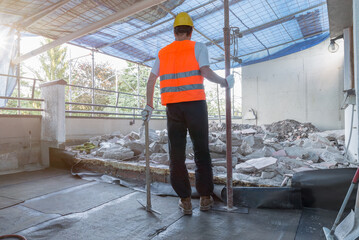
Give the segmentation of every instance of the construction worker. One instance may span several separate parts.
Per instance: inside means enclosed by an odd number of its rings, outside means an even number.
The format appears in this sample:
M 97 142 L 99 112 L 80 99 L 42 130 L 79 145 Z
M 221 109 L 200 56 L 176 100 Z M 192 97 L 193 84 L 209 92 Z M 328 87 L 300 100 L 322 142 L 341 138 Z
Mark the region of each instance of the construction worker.
M 187 131 L 188 130 L 193 144 L 194 156 L 194 160 L 196 164 L 195 176 L 196 182 L 196 188 L 200 196 L 200 210 L 205 211 L 210 209 L 213 204 L 213 178 L 212 167 L 208 143 L 208 117 L 206 99 L 203 83 L 204 77 L 212 82 L 217 83 L 224 87 L 232 88 L 234 83 L 233 75 L 229 75 L 226 79 L 219 76 L 210 69 L 209 64 L 208 51 L 205 44 L 191 41 L 193 26 L 193 22 L 190 16 L 186 12 L 181 12 L 176 17 L 174 23 L 174 33 L 175 41 L 160 50 L 150 74 L 147 85 L 147 104 L 141 114 L 144 121 L 149 121 L 153 110 L 153 100 L 154 88 L 158 75 L 160 78 L 161 104 L 166 106 L 168 139 L 170 162 L 170 180 L 173 188 L 180 198 L 179 202 L 179 206 L 184 214 L 192 214 L 191 193 L 191 188 L 187 169 L 185 164 L 186 156 L 185 152 Z

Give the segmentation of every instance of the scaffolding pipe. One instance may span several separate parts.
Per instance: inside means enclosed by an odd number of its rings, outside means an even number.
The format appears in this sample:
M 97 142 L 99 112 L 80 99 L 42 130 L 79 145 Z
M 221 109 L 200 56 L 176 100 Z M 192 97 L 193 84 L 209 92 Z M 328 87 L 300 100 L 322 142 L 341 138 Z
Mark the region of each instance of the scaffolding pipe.
M 17 97 L 19 98 L 21 97 L 20 82 L 20 62 L 19 62 L 16 67 L 17 71 L 16 70 L 17 84 L 17 88 L 18 86 L 17 93 Z M 20 44 L 21 38 L 20 40 L 21 34 L 19 30 L 17 33 L 17 57 L 21 56 L 20 55 Z M 21 108 L 21 102 L 22 101 L 18 100 L 17 108 Z M 18 114 L 20 114 L 20 110 L 19 109 Z M 7 90 L 6 88 L 5 90 Z
M 233 210 L 233 192 L 232 169 L 232 147 L 231 124 L 231 99 L 230 88 L 226 87 L 226 133 L 227 147 L 226 151 L 227 163 L 227 210 Z M 223 30 L 224 34 L 225 59 L 225 75 L 226 77 L 230 75 L 230 38 L 229 15 L 229 0 L 224 0 L 224 26 Z
M 137 87 L 138 103 L 138 108 L 142 107 L 141 106 L 140 101 L 141 100 L 139 96 L 140 94 L 140 66 L 141 65 L 137 64 Z
M 95 104 L 95 63 L 94 54 L 94 50 L 92 50 L 92 66 L 91 70 L 92 84 L 92 104 Z M 94 111 L 94 106 L 92 106 L 92 111 Z
M 73 84 L 72 83 L 72 64 L 71 53 L 71 49 L 69 52 L 70 57 L 69 64 L 69 85 Z M 69 86 L 69 102 L 72 102 L 72 88 L 73 87 Z M 69 108 L 70 112 L 72 109 L 72 105 L 70 105 Z M 70 115 L 71 117 L 71 114 Z

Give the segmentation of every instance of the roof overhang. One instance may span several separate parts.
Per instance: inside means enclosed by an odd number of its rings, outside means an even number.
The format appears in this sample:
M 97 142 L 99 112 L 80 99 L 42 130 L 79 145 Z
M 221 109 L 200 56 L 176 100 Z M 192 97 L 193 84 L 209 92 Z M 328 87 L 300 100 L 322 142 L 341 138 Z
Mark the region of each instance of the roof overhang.
M 337 37 L 343 34 L 343 29 L 353 26 L 353 15 L 352 0 L 327 0 L 328 12 L 329 21 L 330 37 L 333 38 Z

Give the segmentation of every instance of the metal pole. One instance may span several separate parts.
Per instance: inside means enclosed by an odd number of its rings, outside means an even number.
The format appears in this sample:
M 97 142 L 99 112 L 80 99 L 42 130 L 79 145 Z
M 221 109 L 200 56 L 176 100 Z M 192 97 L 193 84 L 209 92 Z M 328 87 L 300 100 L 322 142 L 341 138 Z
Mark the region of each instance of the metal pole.
M 69 84 L 71 85 L 72 83 L 72 64 L 71 53 L 71 49 L 70 51 L 69 54 L 70 52 L 69 68 Z M 72 87 L 73 86 L 69 86 L 69 102 L 72 102 Z M 72 108 L 72 106 L 70 103 L 69 105 L 69 109 L 71 112 Z M 72 114 L 73 113 L 70 113 L 70 117 Z
M 220 102 L 219 95 L 219 87 L 217 83 L 217 105 L 218 111 L 219 121 L 220 125 L 222 123 L 221 118 Z
M 94 50 L 92 50 L 92 72 L 91 70 L 92 76 L 92 104 L 95 104 L 95 88 L 94 90 L 95 86 L 95 65 Z M 92 106 L 92 111 L 94 111 L 94 106 Z M 92 115 L 93 117 L 93 114 Z
M 146 159 L 146 190 L 147 200 L 146 209 L 147 211 L 151 211 L 152 206 L 151 203 L 151 180 L 150 171 L 149 152 L 149 125 L 148 121 L 145 121 L 145 147 L 146 151 L 145 155 Z
M 116 74 L 115 77 L 116 81 L 115 86 L 116 84 L 115 88 L 117 88 L 115 90 L 117 93 L 118 89 L 118 73 L 116 70 Z M 119 94 L 116 94 L 116 113 L 118 113 L 118 107 L 117 109 L 118 101 Z
M 21 92 L 20 85 L 21 87 L 20 80 L 20 63 L 18 63 L 16 67 L 17 71 L 16 75 L 17 77 L 17 88 L 18 86 L 17 97 L 20 98 L 21 96 Z M 19 30 L 17 33 L 17 42 L 18 48 L 17 55 L 19 58 L 20 54 L 20 48 L 21 34 Z M 19 99 L 18 102 L 17 107 L 20 108 L 21 108 L 21 102 Z M 18 114 L 20 114 L 20 110 L 19 109 Z
M 227 147 L 226 153 L 227 161 L 227 209 L 230 210 L 233 208 L 233 188 L 232 183 L 233 185 L 232 178 L 232 147 L 231 124 L 231 105 L 230 88 L 226 88 L 226 137 L 227 143 L 226 141 Z M 230 75 L 230 39 L 229 16 L 229 0 L 224 0 L 224 35 L 225 57 L 225 76 Z
M 142 107 L 140 105 L 140 95 L 139 97 L 140 93 L 140 66 L 141 65 L 137 64 L 137 87 L 138 103 L 138 108 Z

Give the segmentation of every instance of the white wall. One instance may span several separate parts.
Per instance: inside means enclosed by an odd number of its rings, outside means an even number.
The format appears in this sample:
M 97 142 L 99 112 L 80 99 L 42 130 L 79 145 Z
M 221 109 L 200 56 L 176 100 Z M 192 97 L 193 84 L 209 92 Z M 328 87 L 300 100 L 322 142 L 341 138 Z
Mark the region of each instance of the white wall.
M 259 125 L 266 124 L 286 119 L 293 119 L 302 122 L 311 122 L 321 130 L 338 129 L 344 128 L 344 113 L 340 108 L 343 98 L 343 46 L 342 41 L 338 41 L 339 49 L 336 53 L 332 53 L 328 52 L 329 39 L 306 50 L 273 60 L 247 66 L 242 68 L 242 92 L 243 116 L 249 109 L 253 108 L 257 114 L 257 120 Z M 243 120 L 243 123 L 248 123 L 255 124 L 255 120 Z
M 32 170 L 41 168 L 40 155 L 40 142 L 41 120 L 41 116 L 10 116 L 0 115 L 0 174 L 10 173 L 27 170 Z M 31 138 L 30 135 L 30 130 L 31 132 Z

